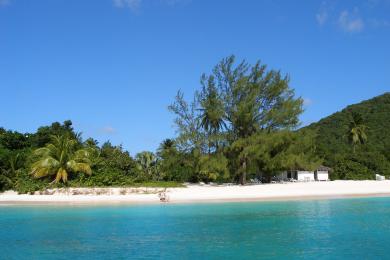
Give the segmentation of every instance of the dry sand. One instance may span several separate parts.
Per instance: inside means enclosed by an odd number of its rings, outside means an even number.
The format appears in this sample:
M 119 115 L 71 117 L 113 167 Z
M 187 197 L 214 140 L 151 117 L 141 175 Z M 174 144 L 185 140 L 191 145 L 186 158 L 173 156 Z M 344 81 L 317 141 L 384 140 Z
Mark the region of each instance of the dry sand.
M 225 201 L 254 201 L 277 200 L 297 200 L 327 198 L 357 197 L 374 196 L 390 196 L 390 180 L 384 181 L 340 181 L 318 182 L 295 183 L 273 184 L 265 184 L 241 186 L 237 185 L 223 185 L 219 186 L 205 185 L 189 185 L 185 188 L 168 188 L 166 191 L 170 203 L 218 202 Z M 120 203 L 145 204 L 150 203 L 161 203 L 158 194 L 164 190 L 160 188 L 74 188 L 70 189 L 48 190 L 53 195 L 18 195 L 16 192 L 10 191 L 0 194 L 0 204 L 4 205 L 21 204 L 92 204 L 107 203 L 111 204 Z

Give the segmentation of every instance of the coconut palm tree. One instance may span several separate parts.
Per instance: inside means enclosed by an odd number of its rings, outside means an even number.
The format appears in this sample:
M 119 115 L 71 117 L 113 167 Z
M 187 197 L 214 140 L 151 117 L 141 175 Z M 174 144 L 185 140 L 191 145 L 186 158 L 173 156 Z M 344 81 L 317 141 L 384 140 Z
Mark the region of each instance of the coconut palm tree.
M 20 171 L 21 166 L 21 162 L 22 160 L 20 159 L 21 155 L 20 153 L 14 153 L 16 154 L 11 154 L 9 158 L 6 162 L 6 169 L 1 169 L 0 172 L 0 191 L 1 191 L 6 187 L 10 188 L 18 182 L 18 175 Z
M 203 86 L 202 91 L 199 96 L 200 100 L 200 104 L 201 108 L 199 110 L 201 111 L 200 118 L 200 124 L 203 129 L 207 132 L 209 138 L 216 138 L 216 136 L 226 125 L 224 120 L 225 118 L 225 113 L 223 103 L 214 82 L 214 78 L 212 76 L 206 79 L 203 75 L 202 82 Z M 218 149 L 218 142 L 216 139 L 213 145 Z M 209 139 L 209 154 L 210 150 L 212 141 Z
M 367 140 L 367 136 L 366 132 L 368 128 L 363 122 L 363 119 L 361 115 L 357 113 L 353 113 L 352 115 L 352 119 L 349 126 L 348 138 L 353 148 L 353 152 L 355 153 L 356 147 L 358 145 L 364 144 Z
M 32 169 L 31 173 L 36 179 L 50 175 L 54 175 L 56 176 L 53 182 L 57 183 L 62 180 L 66 184 L 70 172 L 92 174 L 89 157 L 90 153 L 89 149 L 76 149 L 77 142 L 75 139 L 71 139 L 68 135 L 63 135 L 61 136 L 52 136 L 52 142 L 46 145 L 46 147 L 35 150 L 34 155 L 39 159 L 34 163 L 32 165 Z
M 162 158 L 169 154 L 170 152 L 175 151 L 176 151 L 176 147 L 175 142 L 173 139 L 168 139 L 170 138 L 163 140 L 157 150 L 157 151 L 156 155 L 160 158 Z
M 163 141 L 160 146 L 160 150 L 167 150 L 171 149 L 175 147 L 175 141 L 172 139 L 166 138 L 168 139 L 163 140 Z
M 0 192 L 1 192 L 7 189 L 12 187 L 13 185 L 12 175 L 11 177 L 10 174 L 11 170 L 0 169 Z
M 136 155 L 136 159 L 138 167 L 139 170 L 147 176 L 144 176 L 148 179 L 152 178 L 152 179 L 156 178 L 159 179 L 158 172 L 158 164 L 157 157 L 151 152 L 146 151 L 139 153 Z

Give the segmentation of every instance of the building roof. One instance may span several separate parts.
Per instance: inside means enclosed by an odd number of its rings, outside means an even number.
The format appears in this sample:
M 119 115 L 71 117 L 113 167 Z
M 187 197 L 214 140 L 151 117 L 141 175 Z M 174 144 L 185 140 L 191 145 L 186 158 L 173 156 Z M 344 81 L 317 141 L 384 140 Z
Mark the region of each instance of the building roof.
M 329 171 L 332 169 L 330 168 L 322 165 L 318 167 L 317 171 Z

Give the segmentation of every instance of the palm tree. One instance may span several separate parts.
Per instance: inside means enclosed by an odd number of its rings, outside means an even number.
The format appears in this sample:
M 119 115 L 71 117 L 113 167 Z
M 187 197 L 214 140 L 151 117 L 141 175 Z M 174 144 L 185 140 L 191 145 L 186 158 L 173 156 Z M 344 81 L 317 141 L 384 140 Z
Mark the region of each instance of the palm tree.
M 156 177 L 159 178 L 158 173 L 158 166 L 157 157 L 152 152 L 144 151 L 145 152 L 138 153 L 136 156 L 136 160 L 138 164 L 138 169 L 143 172 L 146 176 L 146 178 L 152 178 Z
M 363 119 L 361 115 L 357 113 L 353 113 L 352 115 L 352 119 L 349 126 L 348 138 L 353 147 L 353 151 L 355 154 L 356 146 L 358 145 L 365 144 L 367 140 L 367 136 L 366 132 L 368 128 L 363 122 Z
M 10 188 L 14 185 L 13 184 L 12 176 L 10 176 L 11 171 L 10 170 L 0 169 L 0 190 L 1 192 L 8 188 Z
M 176 145 L 174 140 L 169 138 L 164 140 L 163 140 L 157 150 L 157 151 L 156 155 L 160 158 L 162 158 L 168 154 L 169 153 L 176 150 Z
M 200 124 L 202 128 L 206 131 L 209 137 L 215 138 L 219 131 L 225 127 L 226 127 L 224 119 L 225 115 L 224 106 L 220 96 L 214 82 L 214 78 L 212 76 L 207 79 L 203 76 L 202 81 L 203 87 L 200 96 L 200 103 L 201 107 L 199 110 L 201 111 L 200 120 Z M 219 141 L 215 140 L 214 145 L 217 150 L 218 148 L 218 142 Z M 211 145 L 212 141 L 209 140 L 209 152 L 210 154 Z
M 90 153 L 89 149 L 82 149 L 76 150 L 77 141 L 75 139 L 71 139 L 68 135 L 63 135 L 61 136 L 52 136 L 52 142 L 48 144 L 44 148 L 40 148 L 34 151 L 34 155 L 39 158 L 36 162 L 32 164 L 32 169 L 31 173 L 36 179 L 50 175 L 56 175 L 56 176 L 53 182 L 57 183 L 62 180 L 66 184 L 70 172 L 92 174 L 89 157 Z
M 17 184 L 18 180 L 18 175 L 20 171 L 21 165 L 20 166 L 21 162 L 20 158 L 21 156 L 20 152 L 15 154 L 11 154 L 7 162 L 7 169 L 1 169 L 0 174 L 0 191 L 7 187 L 11 188 L 13 185 Z
M 160 146 L 160 150 L 167 150 L 171 149 L 175 147 L 175 141 L 172 139 L 166 138 L 168 139 L 163 140 L 163 141 Z

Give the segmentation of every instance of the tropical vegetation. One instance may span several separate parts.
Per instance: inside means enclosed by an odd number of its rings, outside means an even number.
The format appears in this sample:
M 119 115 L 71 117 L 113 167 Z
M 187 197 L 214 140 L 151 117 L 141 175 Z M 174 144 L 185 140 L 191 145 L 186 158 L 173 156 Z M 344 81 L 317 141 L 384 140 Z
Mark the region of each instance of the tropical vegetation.
M 60 136 L 52 136 L 52 141 L 45 146 L 46 147 L 36 149 L 32 154 L 38 158 L 31 166 L 31 173 L 34 177 L 39 178 L 54 174 L 56 176 L 53 182 L 59 183 L 62 179 L 64 183 L 68 181 L 68 176 L 70 172 L 91 174 L 92 172 L 89 158 L 90 154 L 87 149 L 74 150 L 78 142 L 74 139 L 70 139 L 68 134 Z
M 301 130 L 310 130 L 316 132 L 317 136 L 315 140 L 317 155 L 324 159 L 324 163 L 333 169 L 331 177 L 334 179 L 374 179 L 376 173 L 390 178 L 390 93 L 389 92 L 358 104 L 351 105 L 342 110 L 306 127 Z
M 11 189 L 24 193 L 46 188 L 70 186 L 74 187 L 137 186 L 179 186 L 184 182 L 231 182 L 246 184 L 248 179 L 260 178 L 264 181 L 270 181 L 272 177 L 281 171 L 299 169 L 315 169 L 321 164 L 332 167 L 332 179 L 372 179 L 376 173 L 390 176 L 390 93 L 347 108 L 308 127 L 300 128 L 299 118 L 303 110 L 303 99 L 296 96 L 289 84 L 289 77 L 258 62 L 253 65 L 243 61 L 237 63 L 233 55 L 219 62 L 210 73 L 201 76 L 199 89 L 192 98 L 186 99 L 183 92 L 179 91 L 168 109 L 175 117 L 176 137 L 163 140 L 156 152 L 146 151 L 131 156 L 121 145 L 113 145 L 108 141 L 101 144 L 92 138 L 83 139 L 81 134 L 75 131 L 70 120 L 41 127 L 34 133 L 21 133 L 0 128 L 0 191 Z

